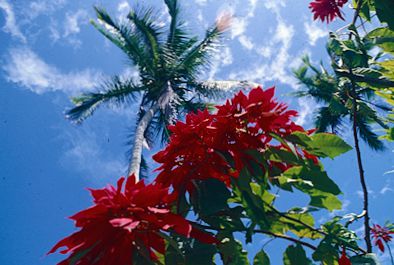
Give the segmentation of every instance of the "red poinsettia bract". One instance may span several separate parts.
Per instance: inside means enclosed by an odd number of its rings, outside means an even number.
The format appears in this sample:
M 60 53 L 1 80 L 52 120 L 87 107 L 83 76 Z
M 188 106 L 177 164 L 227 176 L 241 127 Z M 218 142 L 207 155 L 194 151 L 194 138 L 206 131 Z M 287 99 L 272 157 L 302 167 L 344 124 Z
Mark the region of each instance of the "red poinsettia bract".
M 132 265 L 134 254 L 139 253 L 146 258 L 157 259 L 156 253 L 164 253 L 166 244 L 160 233 L 168 231 L 172 231 L 187 237 L 192 237 L 209 244 L 217 242 L 215 238 L 209 234 L 196 229 L 184 218 L 170 212 L 169 206 L 177 197 L 168 193 L 168 188 L 164 188 L 158 184 L 145 185 L 143 181 L 136 182 L 133 175 L 126 181 L 124 192 L 122 189 L 125 178 L 121 178 L 118 182 L 117 187 L 109 186 L 103 189 L 91 190 L 95 205 L 70 217 L 81 230 L 58 242 L 48 253 L 53 253 L 60 248 L 66 248 L 59 253 L 65 254 L 70 253 L 69 257 L 57 265 L 73 264 L 80 265 L 106 265 L 110 264 L 125 265 Z
M 314 20 L 319 19 L 323 22 L 326 20 L 327 22 L 328 23 L 332 21 L 337 17 L 344 19 L 342 15 L 341 8 L 345 5 L 348 0 L 316 0 L 312 2 L 311 2 L 309 6 L 309 7 L 314 15 Z
M 384 243 L 387 243 L 391 241 L 392 240 L 392 236 L 390 235 L 394 234 L 394 231 L 392 231 L 386 227 L 383 227 L 379 225 L 375 224 L 371 229 L 372 236 L 374 240 L 374 244 L 383 252 L 385 251 Z
M 341 257 L 340 258 L 338 261 L 338 264 L 341 265 L 352 265 L 351 261 L 350 260 L 347 256 L 346 253 L 345 248 L 343 248 Z
M 288 110 L 285 104 L 277 102 L 274 98 L 274 87 L 264 90 L 259 87 L 250 91 L 249 95 L 240 92 L 232 99 L 217 107 L 217 112 L 213 115 L 206 110 L 187 114 L 185 122 L 179 121 L 174 125 L 169 127 L 171 134 L 170 141 L 166 148 L 155 155 L 153 159 L 162 164 L 156 181 L 167 186 L 173 186 L 176 191 L 193 191 L 194 180 L 204 180 L 210 178 L 214 178 L 229 184 L 231 177 L 237 177 L 242 169 L 248 166 L 249 162 L 254 159 L 248 150 L 263 152 L 269 147 L 274 148 L 286 148 L 274 141 L 273 136 L 283 137 L 297 131 L 305 132 L 303 128 L 295 124 L 291 119 L 297 115 L 296 111 Z M 274 165 L 285 171 L 286 164 L 268 161 L 268 165 Z M 228 156 L 233 160 L 233 164 L 228 162 Z M 309 156 L 313 161 L 316 157 Z M 304 156 L 310 155 L 303 153 Z

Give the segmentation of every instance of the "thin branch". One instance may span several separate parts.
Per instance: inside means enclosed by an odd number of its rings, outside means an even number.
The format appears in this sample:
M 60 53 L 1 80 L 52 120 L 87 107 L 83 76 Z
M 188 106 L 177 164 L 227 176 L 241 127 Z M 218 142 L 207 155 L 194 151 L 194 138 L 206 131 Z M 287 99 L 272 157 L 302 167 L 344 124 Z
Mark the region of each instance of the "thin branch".
M 270 231 L 259 229 L 253 230 L 254 234 L 255 233 L 265 234 L 276 238 L 280 238 L 289 241 L 299 244 L 300 244 L 311 249 L 315 251 L 317 250 L 317 247 L 307 242 L 286 235 L 278 234 L 274 233 Z M 228 229 L 221 228 L 204 225 L 193 222 L 195 225 L 208 230 L 223 231 L 229 231 Z M 249 230 L 246 228 L 244 229 L 231 229 L 230 231 L 233 232 L 246 232 Z

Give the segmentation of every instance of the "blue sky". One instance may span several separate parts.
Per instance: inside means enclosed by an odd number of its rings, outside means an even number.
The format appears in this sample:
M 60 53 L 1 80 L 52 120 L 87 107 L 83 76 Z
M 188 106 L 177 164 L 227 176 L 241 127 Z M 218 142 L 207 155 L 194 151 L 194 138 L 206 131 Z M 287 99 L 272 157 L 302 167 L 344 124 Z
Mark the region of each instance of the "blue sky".
M 113 183 L 126 169 L 126 138 L 134 123 L 134 113 L 133 106 L 124 109 L 102 108 L 81 126 L 75 126 L 64 118 L 64 110 L 70 107 L 70 97 L 84 91 L 93 91 L 98 83 L 113 74 L 136 75 L 135 70 L 120 51 L 100 35 L 88 22 L 94 17 L 92 5 L 104 6 L 114 17 L 122 18 L 136 1 L 116 0 L 111 1 L 39 0 L 35 1 L 13 0 L 0 0 L 0 180 L 2 213 L 0 219 L 0 264 L 15 265 L 29 265 L 54 264 L 62 258 L 58 255 L 44 256 L 50 247 L 61 238 L 74 231 L 72 222 L 65 218 L 90 205 L 91 201 L 85 187 L 100 187 L 108 183 Z M 326 60 L 325 47 L 327 25 L 313 21 L 308 8 L 308 0 L 221 0 L 182 0 L 183 15 L 191 30 L 198 34 L 204 34 L 202 29 L 212 24 L 223 9 L 233 12 L 235 17 L 232 30 L 228 34 L 220 53 L 214 55 L 212 68 L 201 76 L 201 80 L 214 79 L 237 79 L 254 81 L 262 84 L 266 87 L 276 85 L 278 97 L 300 112 L 299 123 L 311 128 L 315 104 L 309 100 L 289 98 L 288 93 L 298 88 L 296 80 L 292 76 L 291 69 L 299 65 L 302 54 L 310 54 L 313 61 Z M 390 171 L 394 169 L 393 145 L 388 145 L 387 151 L 380 153 L 371 152 L 362 144 L 366 172 L 371 195 L 372 222 L 381 223 L 388 219 L 394 220 L 393 209 L 394 175 Z M 334 161 L 329 160 L 323 161 L 331 177 L 340 184 L 343 191 L 344 210 L 338 213 L 352 212 L 361 213 L 360 187 L 357 178 L 354 152 L 350 152 Z M 277 240 L 266 247 L 275 264 L 281 264 L 280 250 L 287 245 Z M 161 0 L 150 0 L 139 4 L 156 6 L 164 24 L 168 20 Z M 266 240 L 258 237 L 254 244 L 247 247 L 254 253 Z M 339 21 L 329 26 L 335 29 L 343 26 L 345 22 Z M 345 128 L 344 134 L 348 142 L 352 143 L 350 135 Z M 319 217 L 321 222 L 331 214 L 325 212 Z M 361 232 L 360 223 L 352 227 Z

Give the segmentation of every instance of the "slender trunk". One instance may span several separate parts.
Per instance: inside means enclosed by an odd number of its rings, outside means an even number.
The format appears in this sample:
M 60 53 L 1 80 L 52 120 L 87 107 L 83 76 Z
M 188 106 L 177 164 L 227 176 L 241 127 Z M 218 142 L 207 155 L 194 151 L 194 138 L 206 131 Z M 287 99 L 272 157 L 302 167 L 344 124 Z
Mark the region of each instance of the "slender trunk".
M 144 140 L 144 135 L 155 114 L 161 109 L 165 109 L 172 100 L 176 99 L 176 95 L 173 90 L 171 86 L 170 82 L 167 82 L 167 87 L 159 98 L 154 105 L 149 108 L 143 116 L 139 122 L 136 129 L 134 137 L 134 143 L 131 155 L 130 163 L 128 169 L 128 176 L 134 174 L 137 182 L 139 180 L 139 176 L 142 157 L 142 153 Z
M 368 253 L 372 253 L 372 246 L 371 241 L 369 219 L 369 213 L 368 204 L 369 206 L 368 197 L 368 191 L 365 178 L 363 166 L 361 157 L 361 153 L 359 144 L 359 140 L 357 132 L 357 120 L 356 122 L 357 116 L 357 102 L 355 96 L 353 96 L 353 135 L 355 143 L 355 146 L 357 157 L 358 166 L 360 179 L 361 184 L 363 193 L 363 209 L 365 213 L 364 218 L 364 226 L 365 236 L 364 238 L 366 243 L 367 251 Z
M 144 136 L 145 132 L 157 111 L 158 111 L 160 107 L 159 103 L 157 103 L 145 112 L 142 118 L 139 122 L 135 131 L 133 147 L 131 155 L 130 163 L 128 169 L 128 176 L 134 174 L 138 182 L 139 179 L 140 168 L 142 157 L 143 146 L 144 140 Z

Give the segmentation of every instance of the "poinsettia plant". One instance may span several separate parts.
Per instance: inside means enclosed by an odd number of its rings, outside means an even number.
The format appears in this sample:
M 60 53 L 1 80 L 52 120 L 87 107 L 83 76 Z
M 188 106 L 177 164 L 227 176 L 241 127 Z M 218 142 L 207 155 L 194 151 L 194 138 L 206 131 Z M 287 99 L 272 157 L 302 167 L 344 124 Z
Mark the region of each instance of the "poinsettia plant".
M 118 181 L 117 188 L 110 186 L 100 190 L 91 190 L 95 205 L 71 217 L 80 230 L 59 242 L 50 252 L 64 247 L 63 254 L 71 253 L 62 264 L 214 264 L 214 255 L 219 254 L 223 264 L 249 264 L 248 257 L 240 242 L 234 237 L 236 232 L 243 233 L 247 242 L 252 242 L 255 234 L 263 234 L 269 237 L 282 239 L 290 243 L 283 258 L 285 264 L 311 264 L 311 259 L 332 265 L 345 258 L 339 258 L 341 251 L 348 250 L 362 255 L 365 251 L 356 244 L 357 237 L 337 218 L 317 227 L 312 212 L 320 209 L 333 210 L 342 207 L 337 197 L 341 192 L 339 188 L 328 176 L 318 158 L 333 158 L 352 149 L 342 139 L 330 133 L 316 133 L 312 130 L 306 130 L 291 120 L 298 114 L 274 98 L 274 88 L 265 89 L 255 87 L 247 96 L 241 91 L 212 113 L 206 110 L 188 114 L 185 121 L 179 121 L 169 128 L 171 135 L 168 145 L 153 157 L 160 165 L 157 176 L 150 185 L 145 185 L 143 181 L 136 183 L 133 176 L 129 176 L 123 189 L 124 177 Z M 276 195 L 279 190 L 290 194 L 294 190 L 300 191 L 310 198 L 309 204 L 302 207 L 296 205 L 285 211 L 275 207 L 280 198 Z M 254 259 L 256 265 L 262 260 L 269 262 L 269 256 L 262 249 Z M 308 257 L 305 247 L 312 256 Z

